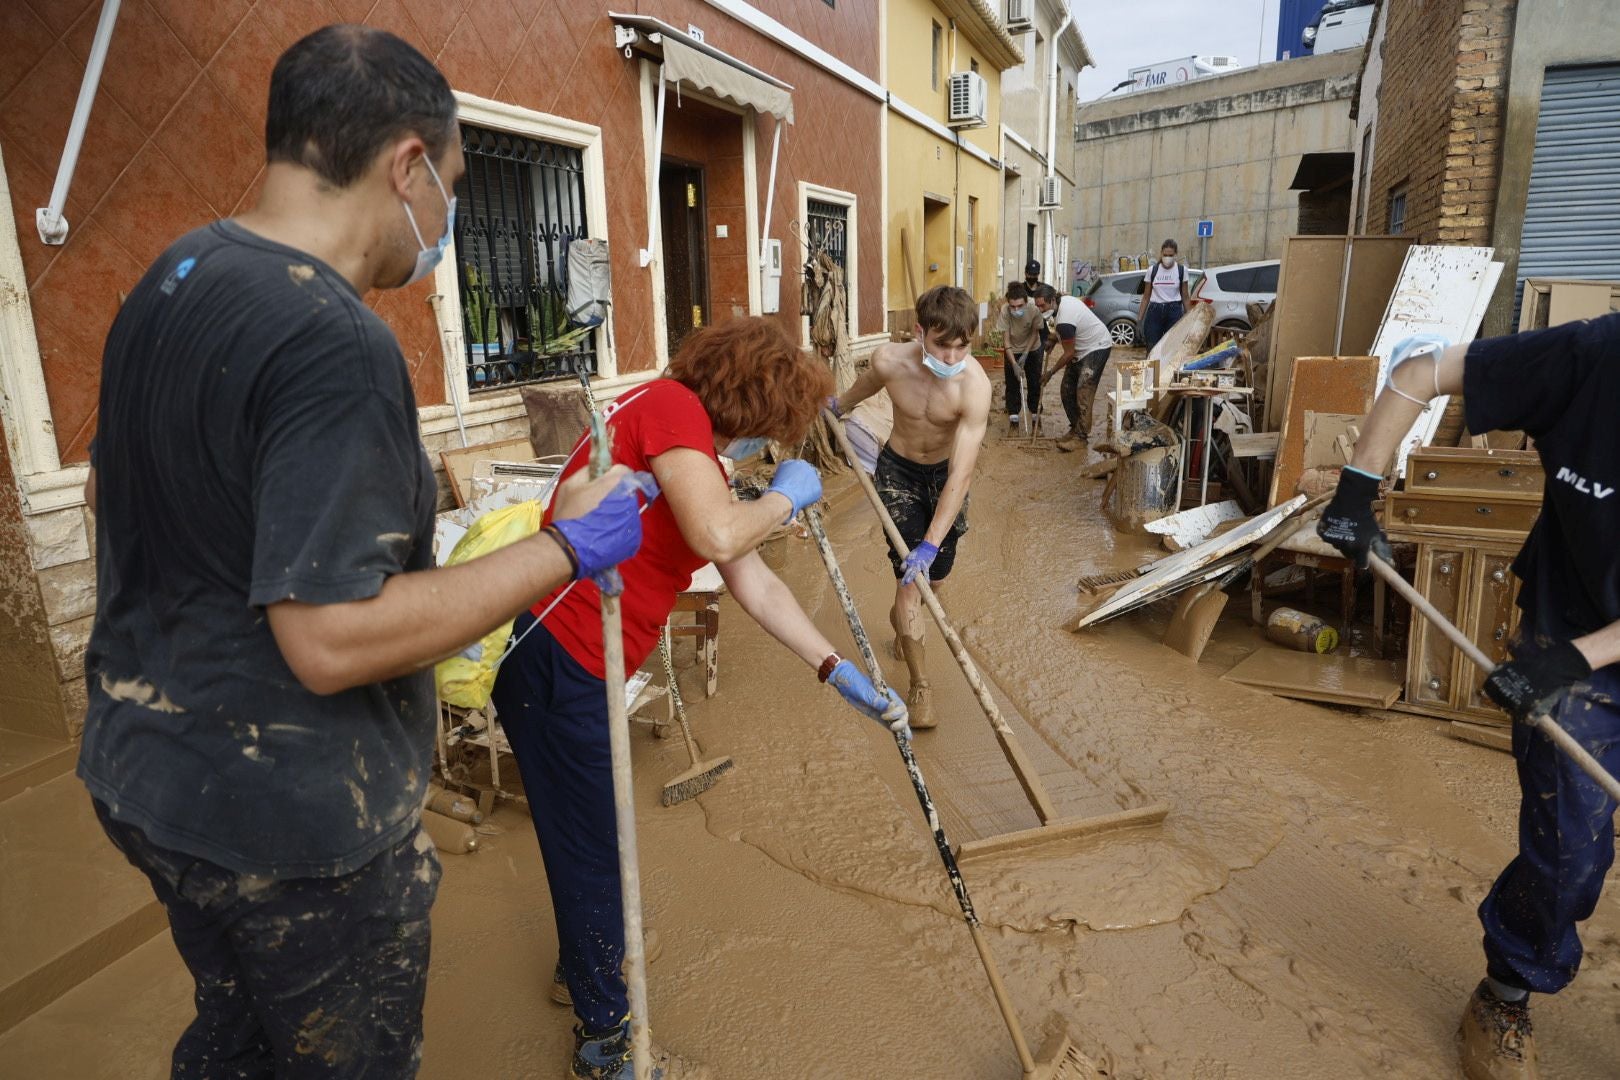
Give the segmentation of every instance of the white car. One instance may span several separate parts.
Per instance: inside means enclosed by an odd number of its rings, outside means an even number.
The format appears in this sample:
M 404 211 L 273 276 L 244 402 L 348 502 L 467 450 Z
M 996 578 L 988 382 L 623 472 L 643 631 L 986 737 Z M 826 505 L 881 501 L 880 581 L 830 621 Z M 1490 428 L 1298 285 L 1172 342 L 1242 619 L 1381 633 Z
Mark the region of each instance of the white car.
M 1195 302 L 1211 303 L 1215 307 L 1214 325 L 1245 330 L 1252 329 L 1247 311 L 1250 303 L 1271 304 L 1275 302 L 1280 273 L 1280 261 L 1270 260 L 1209 268 L 1192 294 Z

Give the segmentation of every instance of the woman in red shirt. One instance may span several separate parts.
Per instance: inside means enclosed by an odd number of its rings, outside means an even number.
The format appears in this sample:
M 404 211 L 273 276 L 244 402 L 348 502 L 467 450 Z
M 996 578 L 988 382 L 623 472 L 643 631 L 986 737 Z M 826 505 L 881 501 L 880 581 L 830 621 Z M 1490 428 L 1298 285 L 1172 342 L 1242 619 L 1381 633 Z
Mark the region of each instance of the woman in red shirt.
M 662 378 L 626 392 L 604 411 L 615 463 L 655 476 L 662 494 L 642 508 L 643 543 L 637 555 L 618 567 L 624 583 L 621 605 L 626 665 L 637 668 L 653 650 L 678 594 L 705 563 L 714 562 L 739 606 L 858 710 L 891 730 L 910 735 L 904 705 L 892 691 L 882 696 L 854 664 L 841 658 L 756 551 L 770 531 L 822 497 L 819 474 L 803 460 L 783 461 L 767 493 L 751 502 L 734 501 L 718 456 L 739 460 L 757 455 L 769 439 L 788 446 L 801 443 L 833 386 L 826 367 L 797 348 L 774 322 L 747 317 L 691 333 Z M 553 899 L 560 949 L 559 966 L 577 1017 L 574 1077 L 630 1078 L 627 989 L 621 971 L 624 946 L 598 589 L 582 579 L 544 599 L 514 625 L 521 642 L 501 666 L 492 697 L 523 777 Z M 580 439 L 564 467 L 563 478 L 586 466 L 586 439 Z M 676 1059 L 662 1061 L 662 1080 L 677 1080 L 684 1066 Z

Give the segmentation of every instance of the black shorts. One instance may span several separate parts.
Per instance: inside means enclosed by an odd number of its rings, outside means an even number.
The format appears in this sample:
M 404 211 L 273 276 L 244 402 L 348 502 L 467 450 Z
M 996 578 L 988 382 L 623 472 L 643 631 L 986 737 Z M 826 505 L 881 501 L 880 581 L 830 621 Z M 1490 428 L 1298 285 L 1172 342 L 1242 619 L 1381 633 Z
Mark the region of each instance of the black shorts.
M 877 491 L 908 548 L 915 548 L 924 538 L 933 520 L 949 470 L 949 460 L 931 465 L 922 465 L 904 458 L 885 445 L 879 454 L 874 480 Z M 958 539 L 968 530 L 967 518 L 968 500 L 965 496 L 963 505 L 930 567 L 930 582 L 941 582 L 948 576 L 953 566 Z M 897 579 L 902 576 L 902 561 L 890 545 L 889 556 Z

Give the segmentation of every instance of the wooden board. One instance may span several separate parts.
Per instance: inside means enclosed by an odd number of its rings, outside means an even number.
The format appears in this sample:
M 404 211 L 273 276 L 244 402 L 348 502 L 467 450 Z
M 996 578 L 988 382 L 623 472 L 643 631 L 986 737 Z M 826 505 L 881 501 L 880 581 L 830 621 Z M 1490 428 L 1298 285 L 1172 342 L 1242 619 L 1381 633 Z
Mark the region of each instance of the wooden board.
M 1410 248 L 1371 352 L 1379 358 L 1378 389 L 1387 381 L 1389 359 L 1400 340 L 1419 334 L 1436 334 L 1454 342 L 1471 341 L 1476 335 L 1502 272 L 1502 264 L 1491 262 L 1492 248 L 1444 245 L 1421 245 Z M 1404 476 L 1406 459 L 1412 448 L 1430 445 L 1443 419 L 1449 397 L 1435 397 L 1430 409 L 1420 415 L 1397 449 L 1394 476 Z
M 1610 313 L 1612 296 L 1610 283 L 1604 282 L 1578 283 L 1574 282 L 1556 282 L 1552 284 L 1548 312 L 1548 326 L 1556 326 L 1569 322 L 1599 317 Z
M 1342 437 L 1350 448 L 1354 446 L 1364 414 L 1328 412 L 1307 408 L 1304 414 L 1305 427 L 1303 468 L 1341 468 L 1351 460 L 1340 441 Z
M 1194 546 L 1208 538 L 1216 527 L 1226 522 L 1234 521 L 1245 516 L 1240 506 L 1234 501 L 1224 501 L 1179 512 L 1145 524 L 1146 531 L 1173 540 L 1180 546 L 1171 550 L 1180 550 Z
M 1264 433 L 1233 434 L 1228 436 L 1234 458 L 1275 458 L 1277 452 L 1280 436 L 1279 432 L 1262 432 Z
M 1330 703 L 1388 708 L 1399 698 L 1402 686 L 1400 665 L 1394 661 L 1383 661 L 1338 654 L 1321 655 L 1273 648 L 1261 648 L 1225 674 L 1223 679 L 1286 697 Z
M 1276 431 L 1284 413 L 1294 361 L 1300 356 L 1361 355 L 1370 352 L 1382 316 L 1413 238 L 1406 236 L 1387 237 L 1301 236 L 1288 239 L 1283 260 L 1268 359 L 1266 410 L 1263 427 Z M 1343 312 L 1339 302 L 1348 264 L 1348 283 L 1343 289 Z
M 1279 445 L 1268 502 L 1272 507 L 1291 496 L 1305 467 L 1306 411 L 1324 412 L 1364 416 L 1370 409 L 1376 393 L 1379 364 L 1378 357 L 1302 357 L 1296 360 L 1294 377 L 1290 380 L 1287 407 L 1282 416 Z
M 1104 602 L 1083 615 L 1075 629 L 1082 629 L 1204 580 L 1211 565 L 1263 538 L 1306 503 L 1305 497 L 1296 497 L 1249 520 L 1241 526 L 1187 550 L 1173 554 L 1155 563 L 1149 571 L 1120 587 Z
M 1449 733 L 1455 738 L 1489 748 L 1509 753 L 1512 753 L 1512 734 L 1509 728 L 1492 727 L 1457 721 L 1450 721 L 1448 725 Z
M 528 437 L 518 437 L 496 442 L 443 451 L 441 458 L 452 493 L 458 506 L 466 506 L 471 499 L 474 464 L 484 461 L 531 461 L 534 456 Z

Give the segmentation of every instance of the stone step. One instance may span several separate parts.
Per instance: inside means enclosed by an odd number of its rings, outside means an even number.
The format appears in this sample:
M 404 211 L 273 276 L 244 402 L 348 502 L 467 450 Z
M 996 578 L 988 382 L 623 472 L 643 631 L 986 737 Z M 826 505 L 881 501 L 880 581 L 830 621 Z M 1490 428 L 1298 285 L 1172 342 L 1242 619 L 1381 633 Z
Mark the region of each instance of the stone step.
M 147 941 L 168 925 L 145 877 L 128 863 L 105 836 L 83 784 L 70 772 L 64 772 L 0 801 L 0 958 L 0 1032 L 4 1032 Z
M 194 1016 L 192 980 L 165 930 L 0 1035 L 0 1059 L 15 1075 L 37 1080 L 167 1080 L 172 1045 Z
M 78 747 L 73 743 L 0 728 L 0 802 L 74 768 Z

